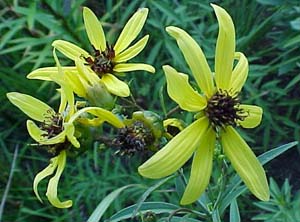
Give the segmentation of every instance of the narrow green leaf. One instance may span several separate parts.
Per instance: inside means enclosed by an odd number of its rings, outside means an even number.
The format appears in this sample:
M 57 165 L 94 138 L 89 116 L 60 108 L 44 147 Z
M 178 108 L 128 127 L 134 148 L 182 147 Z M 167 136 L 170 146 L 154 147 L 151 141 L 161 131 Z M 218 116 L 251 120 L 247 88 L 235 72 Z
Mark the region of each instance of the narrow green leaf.
M 239 222 L 241 221 L 240 216 L 238 205 L 236 199 L 233 199 L 233 200 L 230 205 L 230 222 Z
M 110 205 L 118 196 L 122 191 L 131 187 L 138 186 L 137 184 L 131 184 L 122 187 L 112 192 L 108 195 L 101 201 L 97 207 L 93 212 L 91 216 L 89 217 L 88 222 L 96 222 L 100 221 L 100 220 L 107 209 Z

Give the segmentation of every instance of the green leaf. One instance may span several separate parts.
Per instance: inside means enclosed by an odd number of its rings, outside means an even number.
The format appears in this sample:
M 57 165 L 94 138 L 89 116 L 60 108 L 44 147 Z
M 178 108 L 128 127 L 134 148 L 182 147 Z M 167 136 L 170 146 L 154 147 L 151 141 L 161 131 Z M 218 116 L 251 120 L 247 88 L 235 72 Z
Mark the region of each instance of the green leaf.
M 233 200 L 230 205 L 230 222 L 239 222 L 241 221 L 240 216 L 238 205 L 236 199 L 233 199 Z
M 89 216 L 88 222 L 96 222 L 100 221 L 100 220 L 107 209 L 110 205 L 118 196 L 123 190 L 136 186 L 139 186 L 136 184 L 131 184 L 122 187 L 112 192 L 103 199 L 99 204 L 90 217 Z
M 170 213 L 178 209 L 180 207 L 179 206 L 163 202 L 143 202 L 140 207 L 139 210 L 139 212 L 143 214 L 144 213 L 148 211 L 150 211 L 156 214 L 169 213 Z M 114 222 L 123 221 L 121 220 L 132 218 L 133 213 L 135 210 L 137 206 L 137 204 L 135 204 L 133 205 L 128 207 L 121 210 L 112 216 L 108 221 L 110 222 Z

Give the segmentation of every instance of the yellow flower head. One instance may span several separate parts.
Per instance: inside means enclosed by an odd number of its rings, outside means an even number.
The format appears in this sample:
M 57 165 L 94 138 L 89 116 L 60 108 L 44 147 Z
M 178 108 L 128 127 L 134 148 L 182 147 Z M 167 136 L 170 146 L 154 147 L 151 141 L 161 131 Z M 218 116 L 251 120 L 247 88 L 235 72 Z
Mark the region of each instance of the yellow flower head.
M 56 55 L 55 57 L 58 71 L 49 74 L 47 78 L 49 78 L 60 85 L 61 102 L 57 112 L 45 103 L 31 96 L 16 92 L 6 93 L 9 100 L 29 117 L 34 120 L 40 123 L 39 126 L 31 120 L 27 120 L 27 128 L 30 135 L 40 146 L 44 146 L 48 148 L 48 151 L 55 155 L 50 161 L 50 163 L 46 168 L 36 175 L 33 186 L 34 191 L 39 200 L 41 201 L 37 188 L 40 181 L 56 172 L 55 174 L 49 181 L 46 195 L 50 203 L 54 206 L 60 208 L 67 208 L 72 206 L 72 201 L 70 200 L 62 202 L 57 198 L 57 189 L 59 180 L 65 166 L 66 158 L 66 150 L 72 145 L 77 148 L 81 146 L 74 134 L 75 132 L 75 128 L 74 124 L 75 120 L 85 113 L 89 113 L 96 117 L 88 122 L 92 124 L 106 121 L 119 128 L 125 126 L 115 115 L 108 111 L 97 107 L 90 107 L 84 108 L 78 111 L 75 110 L 73 93 L 65 78 L 64 72 L 58 61 Z
M 194 90 L 188 81 L 188 75 L 178 72 L 170 66 L 163 66 L 167 81 L 167 90 L 170 97 L 183 109 L 190 112 L 197 112 L 196 120 L 173 138 L 170 142 L 140 167 L 138 172 L 143 176 L 151 178 L 160 178 L 172 174 L 186 163 L 189 158 L 194 154 L 189 181 L 180 204 L 188 204 L 196 201 L 208 185 L 211 173 L 214 149 L 217 134 L 223 150 L 235 169 L 252 193 L 261 200 L 269 200 L 269 189 L 265 173 L 261 165 L 250 148 L 233 127 L 239 125 L 245 128 L 254 128 L 261 122 L 262 109 L 256 106 L 240 104 L 238 94 L 246 80 L 248 73 L 248 60 L 241 52 L 235 52 L 235 32 L 233 23 L 229 14 L 219 6 L 212 4 L 219 23 L 219 31 L 216 45 L 215 60 L 215 71 L 213 75 L 201 49 L 194 39 L 182 29 L 171 26 L 166 28 L 167 32 L 175 39 L 199 87 L 202 91 L 202 95 Z M 234 59 L 238 61 L 233 68 Z
M 130 92 L 128 85 L 122 81 L 114 76 L 126 72 L 140 70 L 144 70 L 153 73 L 156 71 L 151 65 L 139 63 L 125 63 L 129 60 L 133 58 L 143 50 L 148 40 L 149 35 L 145 36 L 130 47 L 129 46 L 136 38 L 140 32 L 146 20 L 148 9 L 146 8 L 139 9 L 129 20 L 122 31 L 115 44 L 116 45 L 109 45 L 106 40 L 102 26 L 94 13 L 88 8 L 84 6 L 83 13 L 84 22 L 87 34 L 95 53 L 90 54 L 83 49 L 67 41 L 59 40 L 54 41 L 52 45 L 66 56 L 75 61 L 77 67 L 83 70 L 82 65 L 88 67 L 83 71 L 87 72 L 88 78 L 101 79 L 108 90 L 111 93 L 118 96 L 125 97 L 129 96 Z

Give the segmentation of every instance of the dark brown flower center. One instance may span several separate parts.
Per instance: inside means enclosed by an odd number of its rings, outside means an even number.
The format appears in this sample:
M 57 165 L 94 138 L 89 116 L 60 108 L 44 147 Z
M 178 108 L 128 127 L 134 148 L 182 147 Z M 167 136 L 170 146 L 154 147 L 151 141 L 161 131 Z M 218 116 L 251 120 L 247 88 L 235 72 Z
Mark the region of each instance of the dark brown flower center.
M 147 146 L 152 144 L 154 140 L 154 137 L 151 131 L 148 127 L 146 127 L 144 123 L 140 121 L 135 121 L 134 123 L 129 126 L 125 126 L 125 127 L 120 129 L 116 138 L 113 142 L 115 146 L 119 148 L 119 150 L 115 153 L 122 156 L 125 155 L 130 155 L 130 156 L 137 152 L 146 150 Z
M 45 131 L 45 134 L 42 135 L 48 139 L 52 138 L 56 136 L 63 131 L 63 120 L 62 116 L 58 113 L 54 113 L 49 110 L 46 115 L 45 118 L 44 122 L 41 123 L 40 128 L 41 130 Z
M 113 64 L 113 59 L 115 56 L 115 52 L 112 46 L 107 44 L 105 51 L 101 51 L 94 48 L 94 45 L 93 47 L 94 51 L 94 55 L 93 58 L 91 57 L 84 58 L 85 60 L 94 72 L 100 77 L 104 74 L 113 72 L 114 62 Z
M 219 90 L 208 100 L 208 102 L 207 106 L 205 110 L 206 115 L 209 119 L 212 125 L 216 132 L 219 128 L 224 128 L 229 125 L 233 126 L 237 126 L 237 121 L 241 121 L 245 119 L 248 115 L 244 110 L 239 107 L 240 103 L 240 101 L 238 97 L 238 94 L 230 95 L 227 91 Z

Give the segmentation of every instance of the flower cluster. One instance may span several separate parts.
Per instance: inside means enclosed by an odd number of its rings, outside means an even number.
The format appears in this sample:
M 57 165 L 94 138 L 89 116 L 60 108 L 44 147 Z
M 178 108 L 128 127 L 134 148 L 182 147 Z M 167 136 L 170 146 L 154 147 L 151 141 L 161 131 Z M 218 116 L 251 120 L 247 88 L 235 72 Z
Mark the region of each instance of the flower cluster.
M 233 127 L 240 126 L 246 128 L 256 127 L 261 121 L 262 109 L 257 106 L 241 104 L 239 94 L 246 80 L 248 72 L 248 61 L 243 53 L 235 51 L 235 32 L 232 20 L 225 10 L 216 5 L 212 4 L 219 23 L 219 32 L 216 45 L 214 74 L 211 70 L 202 50 L 193 38 L 186 32 L 178 27 L 170 26 L 166 28 L 167 33 L 175 39 L 201 91 L 197 91 L 189 84 L 188 75 L 179 72 L 169 65 L 164 65 L 163 69 L 167 80 L 167 91 L 169 95 L 182 109 L 195 114 L 195 121 L 189 125 L 185 124 L 182 120 L 174 118 L 164 120 L 158 115 L 150 111 L 137 111 L 133 113 L 131 119 L 121 113 L 116 115 L 116 98 L 130 96 L 130 89 L 126 82 L 120 80 L 124 73 L 132 71 L 146 71 L 154 74 L 155 70 L 150 64 L 127 62 L 137 56 L 146 46 L 149 34 L 134 43 L 145 23 L 148 13 L 148 8 L 139 9 L 128 21 L 114 44 L 110 43 L 106 38 L 101 24 L 93 12 L 89 8 L 83 7 L 83 16 L 85 29 L 93 50 L 90 53 L 74 44 L 63 40 L 56 40 L 52 43 L 53 49 L 53 55 L 56 66 L 37 69 L 28 74 L 27 78 L 54 82 L 59 86 L 60 104 L 57 111 L 41 101 L 31 96 L 16 92 L 11 92 L 7 94 L 9 100 L 30 118 L 27 122 L 28 133 L 39 147 L 46 149 L 52 157 L 48 166 L 36 175 L 33 184 L 33 189 L 37 197 L 41 201 L 38 191 L 38 183 L 49 176 L 53 176 L 49 180 L 46 196 L 52 205 L 59 208 L 67 208 L 72 206 L 72 200 L 60 201 L 57 195 L 58 182 L 65 167 L 68 154 L 76 151 L 81 145 L 82 126 L 93 127 L 101 127 L 104 122 L 118 129 L 118 133 L 111 142 L 112 147 L 117 147 L 116 155 L 133 155 L 138 152 L 157 152 L 137 169 L 142 176 L 150 178 L 161 178 L 174 173 L 185 164 L 193 154 L 193 159 L 190 178 L 180 204 L 188 204 L 196 201 L 208 186 L 213 164 L 214 149 L 218 143 L 244 182 L 252 193 L 261 200 L 269 200 L 269 190 L 264 170 L 250 148 Z M 56 50 L 74 62 L 74 66 L 61 66 Z M 160 149 L 162 138 L 166 145 Z M 234 60 L 238 61 L 234 67 Z

